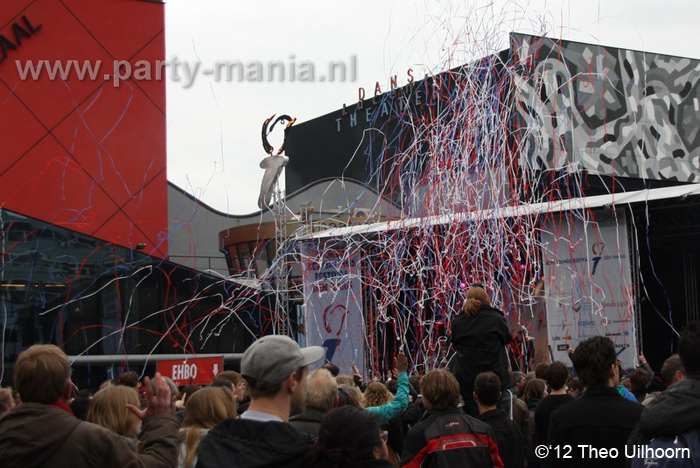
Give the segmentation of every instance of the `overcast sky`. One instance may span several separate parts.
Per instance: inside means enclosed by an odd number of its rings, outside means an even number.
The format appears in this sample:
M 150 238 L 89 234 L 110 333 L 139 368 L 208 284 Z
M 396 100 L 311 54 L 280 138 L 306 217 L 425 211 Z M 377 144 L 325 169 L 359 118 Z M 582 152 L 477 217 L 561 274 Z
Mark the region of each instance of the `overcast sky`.
M 438 72 L 507 47 L 508 32 L 513 31 L 700 59 L 699 27 L 700 3 L 696 0 L 656 0 L 492 1 L 438 1 L 392 0 L 315 1 L 169 0 L 166 4 L 166 30 L 167 58 L 188 63 L 191 68 L 200 63 L 197 77 L 188 80 L 184 68 L 179 68 L 179 82 L 171 78 L 167 84 L 168 179 L 214 208 L 230 214 L 247 214 L 257 210 L 256 204 L 263 172 L 257 165 L 266 155 L 260 142 L 261 124 L 272 114 L 288 114 L 303 122 L 357 101 L 358 87 L 366 87 L 369 96 L 378 80 L 385 90 L 392 75 L 398 75 L 399 86 L 406 83 L 406 70 L 412 68 L 416 77 Z M 231 81 L 202 73 L 224 61 L 238 62 Z M 346 82 L 326 80 L 330 61 L 343 61 L 346 65 Z M 286 81 L 269 80 L 268 62 L 282 61 Z M 300 80 L 311 78 L 309 62 L 313 64 L 314 82 Z M 293 65 L 297 80 L 289 80 Z M 351 82 L 353 68 L 356 80 Z

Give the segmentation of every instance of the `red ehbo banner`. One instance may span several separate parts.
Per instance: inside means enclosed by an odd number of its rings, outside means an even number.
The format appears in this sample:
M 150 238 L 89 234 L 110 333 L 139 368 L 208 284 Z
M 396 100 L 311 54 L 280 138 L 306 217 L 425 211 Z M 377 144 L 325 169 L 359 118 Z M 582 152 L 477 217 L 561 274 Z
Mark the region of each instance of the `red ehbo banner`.
M 193 358 L 178 360 L 158 361 L 157 370 L 161 375 L 169 377 L 179 386 L 193 384 L 202 385 L 211 383 L 219 372 L 223 371 L 223 356 L 219 357 Z

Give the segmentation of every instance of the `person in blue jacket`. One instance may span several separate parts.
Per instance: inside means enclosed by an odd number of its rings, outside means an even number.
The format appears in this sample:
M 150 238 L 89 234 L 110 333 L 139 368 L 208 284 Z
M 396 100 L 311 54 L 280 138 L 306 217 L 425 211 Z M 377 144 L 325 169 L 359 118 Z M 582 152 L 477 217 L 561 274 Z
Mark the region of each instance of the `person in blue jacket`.
M 408 367 L 408 361 L 406 356 L 400 353 L 396 359 L 395 366 L 398 374 L 397 379 L 397 391 L 394 400 L 384 405 L 374 407 L 364 408 L 370 412 L 376 414 L 379 419 L 378 425 L 382 425 L 386 423 L 394 417 L 400 414 L 408 406 L 409 400 L 409 381 L 407 373 Z

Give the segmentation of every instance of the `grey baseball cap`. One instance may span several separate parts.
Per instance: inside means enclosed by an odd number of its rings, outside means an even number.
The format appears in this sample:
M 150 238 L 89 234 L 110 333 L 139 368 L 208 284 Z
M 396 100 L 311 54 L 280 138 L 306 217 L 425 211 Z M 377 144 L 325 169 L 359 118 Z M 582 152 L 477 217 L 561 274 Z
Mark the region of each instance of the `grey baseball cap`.
M 268 388 L 281 382 L 300 368 L 318 362 L 325 354 L 325 349 L 319 346 L 313 346 L 302 348 L 293 340 L 287 336 L 277 335 L 268 335 L 257 340 L 244 352 L 241 363 L 241 375 L 254 379 L 258 388 Z

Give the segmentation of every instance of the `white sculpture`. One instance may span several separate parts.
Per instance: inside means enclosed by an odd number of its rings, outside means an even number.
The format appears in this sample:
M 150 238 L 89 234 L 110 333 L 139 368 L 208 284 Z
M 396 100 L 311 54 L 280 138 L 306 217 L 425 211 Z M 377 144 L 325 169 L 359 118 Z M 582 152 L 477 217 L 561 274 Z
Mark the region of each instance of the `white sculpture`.
M 261 161 L 260 167 L 265 170 L 262 181 L 260 194 L 258 200 L 258 208 L 263 209 L 269 206 L 274 187 L 283 169 L 287 164 L 289 160 L 288 156 L 280 155 L 284 150 L 288 130 L 296 120 L 286 115 L 279 116 L 271 125 L 269 131 L 267 129 L 269 122 L 276 116 L 274 114 L 264 122 L 262 129 L 262 140 L 264 149 L 270 155 Z M 267 135 L 273 130 L 276 123 L 281 121 L 288 122 L 284 131 L 285 133 L 283 142 L 276 155 L 273 155 L 274 148 L 270 145 L 267 139 Z
M 272 155 L 267 157 L 260 162 L 260 167 L 265 170 L 262 181 L 260 194 L 258 200 L 258 208 L 263 209 L 269 205 L 272 195 L 273 188 L 275 185 L 282 170 L 289 160 L 288 156 L 280 155 Z

